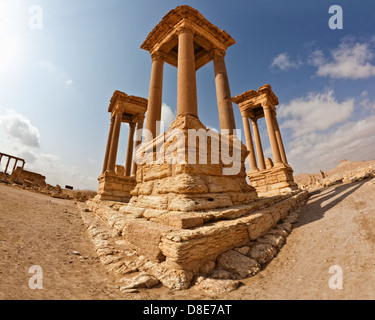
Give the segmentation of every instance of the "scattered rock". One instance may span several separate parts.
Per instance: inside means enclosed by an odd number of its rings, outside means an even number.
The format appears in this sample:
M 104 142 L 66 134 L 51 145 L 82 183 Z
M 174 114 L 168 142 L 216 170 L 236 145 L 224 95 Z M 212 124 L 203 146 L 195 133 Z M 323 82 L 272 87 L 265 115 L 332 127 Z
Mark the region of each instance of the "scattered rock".
M 269 244 L 276 248 L 276 249 L 280 249 L 284 244 L 285 242 L 285 238 L 281 236 L 272 234 L 268 234 L 260 238 L 256 241 L 258 243 Z
M 249 276 L 253 276 L 260 271 L 260 266 L 257 261 L 242 254 L 234 250 L 230 250 L 220 255 L 217 259 L 217 263 L 219 267 L 228 271 L 238 274 L 241 278 L 245 278 Z
M 213 295 L 229 292 L 236 290 L 242 283 L 240 281 L 230 280 L 219 280 L 202 277 L 197 278 L 197 283 L 195 287 L 196 289 L 204 291 L 206 294 Z
M 216 265 L 217 264 L 213 261 L 209 261 L 207 262 L 201 267 L 200 272 L 200 273 L 204 274 L 208 274 L 212 272 L 214 269 Z
M 250 247 L 246 246 L 242 246 L 244 247 L 235 248 L 234 250 L 242 254 L 247 256 L 248 255 L 250 251 Z
M 216 269 L 210 276 L 210 278 L 215 279 L 219 279 L 224 280 L 226 279 L 231 280 L 235 280 L 236 278 L 236 276 L 232 273 L 226 270 L 218 269 Z
M 75 255 L 79 255 L 81 254 L 77 251 L 76 251 L 71 252 Z
M 130 279 L 124 278 L 120 280 L 120 282 L 125 284 L 120 290 L 122 291 L 130 289 L 143 288 L 150 288 L 158 284 L 159 282 L 158 280 L 151 276 L 145 273 L 142 273 Z
M 260 244 L 255 244 L 251 249 L 249 254 L 251 258 L 257 260 L 262 266 L 272 260 L 272 258 L 276 255 L 277 251 L 273 246 L 267 243 L 258 243 Z

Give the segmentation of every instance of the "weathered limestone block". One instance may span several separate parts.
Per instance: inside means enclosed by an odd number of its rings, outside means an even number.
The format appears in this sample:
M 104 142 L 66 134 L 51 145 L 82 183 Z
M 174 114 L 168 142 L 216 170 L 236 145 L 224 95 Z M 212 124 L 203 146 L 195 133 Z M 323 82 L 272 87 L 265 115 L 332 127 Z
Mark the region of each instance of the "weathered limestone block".
M 120 290 L 134 289 L 137 288 L 151 288 L 159 283 L 159 281 L 152 276 L 149 275 L 145 273 L 142 273 L 130 279 L 124 278 L 119 281 L 125 285 L 120 288 Z
M 179 174 L 178 176 L 162 179 L 156 182 L 156 191 L 158 194 L 177 193 L 208 193 L 208 189 L 204 181 L 198 176 L 194 176 L 186 174 Z
M 262 237 L 257 240 L 258 243 L 270 244 L 271 245 L 277 249 L 279 249 L 283 246 L 285 242 L 285 238 L 283 236 L 272 234 L 268 234 Z
M 264 211 L 264 212 L 255 213 L 255 214 L 250 216 L 250 219 L 248 227 L 248 231 L 250 240 L 255 240 L 260 237 L 266 234 L 269 230 L 273 228 L 276 224 L 271 214 Z
M 226 270 L 221 269 L 219 268 L 215 268 L 215 269 L 211 275 L 210 274 L 210 278 L 215 279 L 225 280 L 226 279 L 231 280 L 235 280 L 236 278 L 236 277 L 233 273 Z
M 145 210 L 144 208 L 135 207 L 130 205 L 125 205 L 127 206 L 122 206 L 119 211 L 122 213 L 127 214 L 133 215 L 134 217 L 138 218 L 142 217 Z
M 234 248 L 234 250 L 244 255 L 248 256 L 250 251 L 250 247 L 248 246 L 244 246 L 242 247 Z
M 196 284 L 195 289 L 204 291 L 206 294 L 214 296 L 215 295 L 233 291 L 237 290 L 240 285 L 243 284 L 239 281 L 233 280 L 218 280 L 202 277 L 198 277 Z
M 204 176 L 210 175 L 211 176 L 222 176 L 222 172 L 223 166 L 220 164 L 175 164 L 173 167 L 173 174 L 176 175 L 180 174 L 185 173 L 193 175 Z
M 185 229 L 189 228 L 202 226 L 204 223 L 204 218 L 200 216 L 198 216 L 193 213 L 188 213 L 174 212 L 172 211 L 168 213 L 158 217 L 158 222 L 165 225 L 180 229 Z
M 153 276 L 157 279 L 166 287 L 172 290 L 183 290 L 188 289 L 195 273 L 189 271 L 178 269 L 173 268 L 165 263 L 166 262 L 161 263 L 157 263 L 150 261 L 143 266 L 144 270 L 149 274 Z
M 239 193 L 235 192 L 230 192 L 229 195 L 231 198 L 233 204 L 236 205 L 253 202 L 258 199 L 257 194 L 253 192 L 243 192 Z
M 169 210 L 151 209 L 145 209 L 144 214 L 143 212 L 143 217 L 149 220 L 156 218 L 159 218 L 159 217 L 168 213 L 169 213 Z M 158 221 L 157 219 L 155 220 Z
M 129 202 L 130 206 L 135 206 L 143 208 L 147 208 L 158 209 L 164 210 L 168 208 L 168 196 L 161 195 L 149 196 L 145 196 L 139 195 L 141 196 L 133 197 Z
M 164 259 L 164 256 L 159 248 L 159 244 L 161 240 L 163 233 L 172 231 L 173 229 L 169 227 L 142 220 L 135 219 L 128 222 L 125 226 L 122 232 L 122 236 L 130 243 L 136 246 L 144 256 L 150 259 L 159 261 Z
M 134 189 L 129 193 L 132 195 L 151 195 L 152 192 L 154 187 L 154 181 L 147 181 L 149 182 L 137 183 L 137 184 Z
M 256 260 L 252 259 L 233 250 L 230 250 L 220 255 L 217 259 L 217 265 L 221 268 L 237 274 L 242 278 L 245 278 L 249 276 L 252 276 L 259 272 L 261 267 Z
M 259 264 L 263 265 L 267 263 L 272 260 L 275 255 L 277 254 L 277 250 L 270 244 L 266 243 L 259 243 L 254 245 L 253 245 L 250 250 L 248 255 L 252 258 L 256 260 Z
M 168 233 L 163 234 L 161 243 L 159 247 L 164 255 L 167 257 L 167 261 L 171 261 L 189 269 L 199 269 L 210 257 L 215 258 L 220 254 L 232 248 L 246 244 L 249 240 L 246 224 L 236 221 L 220 221 L 212 225 L 208 225 L 193 229 L 176 230 Z
M 172 165 L 167 163 L 163 164 L 159 164 L 145 165 L 141 168 L 143 168 L 143 180 L 146 181 L 160 179 L 164 178 L 169 177 L 172 175 Z
M 233 192 L 241 192 L 241 189 L 239 185 L 236 180 L 232 177 L 220 176 L 222 177 L 213 176 L 209 176 L 206 178 L 208 187 L 210 193 Z
M 200 268 L 199 272 L 202 274 L 208 274 L 210 273 L 215 269 L 216 265 L 215 261 L 207 261 L 207 262 L 203 264 L 204 265 Z
M 211 209 L 225 207 L 229 207 L 233 205 L 230 196 L 227 194 L 223 194 L 217 193 L 215 194 L 206 194 L 193 196 L 183 195 L 171 195 L 171 201 L 168 207 L 169 210 L 174 211 L 184 211 L 182 212 L 194 211 Z

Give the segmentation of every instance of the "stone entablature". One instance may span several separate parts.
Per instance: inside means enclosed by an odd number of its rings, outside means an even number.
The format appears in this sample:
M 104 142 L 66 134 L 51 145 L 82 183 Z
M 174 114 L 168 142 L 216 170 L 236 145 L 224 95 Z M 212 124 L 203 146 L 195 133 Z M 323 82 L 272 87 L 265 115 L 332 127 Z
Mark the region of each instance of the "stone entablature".
M 183 31 L 189 30 L 194 36 L 195 69 L 197 70 L 212 60 L 213 60 L 214 50 L 220 51 L 224 56 L 227 48 L 236 43 L 226 31 L 220 29 L 206 20 L 202 14 L 197 10 L 185 5 L 186 6 L 180 6 L 175 9 L 170 11 L 154 29 L 150 33 L 142 45 L 141 48 L 150 52 L 151 55 L 156 54 L 160 56 L 164 61 L 176 67 L 178 63 L 178 34 Z

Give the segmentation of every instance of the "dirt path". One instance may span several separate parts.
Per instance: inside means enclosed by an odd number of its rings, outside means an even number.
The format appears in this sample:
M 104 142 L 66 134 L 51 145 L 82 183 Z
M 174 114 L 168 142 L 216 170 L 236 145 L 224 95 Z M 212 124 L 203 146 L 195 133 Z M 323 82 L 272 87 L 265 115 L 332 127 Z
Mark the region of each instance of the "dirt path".
M 375 185 L 372 181 L 330 188 L 312 195 L 306 206 L 302 209 L 299 220 L 278 256 L 258 275 L 243 281 L 245 285 L 232 293 L 211 297 L 192 288 L 186 291 L 175 292 L 159 287 L 134 294 L 122 294 L 118 288 L 118 279 L 107 273 L 99 261 L 87 235 L 82 221 L 74 202 L 57 199 L 0 184 L 0 299 L 166 299 L 243 299 L 247 300 L 258 299 L 375 299 Z M 43 271 L 43 290 L 30 290 L 29 285 L 29 268 L 34 265 L 39 265 Z M 329 288 L 329 281 L 332 276 L 338 276 L 337 271 L 330 275 L 329 268 L 335 265 L 340 266 L 343 273 L 343 290 L 334 290 Z M 75 255 L 72 251 L 77 251 L 81 255 Z

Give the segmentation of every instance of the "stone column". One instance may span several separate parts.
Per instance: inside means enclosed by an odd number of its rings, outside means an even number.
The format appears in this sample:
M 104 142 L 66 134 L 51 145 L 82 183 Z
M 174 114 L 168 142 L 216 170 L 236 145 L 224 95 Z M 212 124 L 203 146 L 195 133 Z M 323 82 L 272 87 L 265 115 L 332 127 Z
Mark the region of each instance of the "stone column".
M 23 171 L 24 170 L 25 162 L 24 160 L 23 162 L 21 171 Z
M 196 75 L 194 50 L 193 31 L 185 27 L 183 27 L 177 30 L 178 38 L 178 68 L 177 91 L 177 115 L 188 113 L 195 116 L 198 116 L 197 103 Z
M 276 137 L 275 130 L 273 124 L 273 120 L 271 106 L 266 103 L 262 105 L 264 112 L 267 128 L 270 142 L 273 156 L 273 159 L 275 164 L 280 163 L 282 163 L 279 149 Z
M 251 134 L 248 117 L 244 115 L 243 117 L 242 115 L 243 124 L 246 140 L 247 148 L 250 153 L 248 157 L 250 166 L 250 171 L 256 171 L 258 170 L 255 155 L 252 137 Z
M 112 140 L 113 133 L 114 119 L 111 117 L 110 127 L 108 136 L 106 149 L 104 162 L 102 172 L 103 173 L 107 170 L 109 157 L 111 144 Z
M 15 171 L 18 160 L 16 158 L 15 161 L 12 171 L 11 175 L 12 173 L 13 175 L 14 170 Z
M 225 54 L 225 51 L 214 49 L 214 55 L 213 59 L 215 76 L 215 80 L 217 100 L 219 117 L 220 125 L 221 130 L 228 129 L 230 134 L 232 134 L 236 127 L 232 103 L 231 99 L 231 95 L 227 72 L 224 58 Z
M 265 167 L 265 163 L 262 145 L 260 137 L 259 130 L 257 123 L 257 119 L 250 119 L 252 123 L 254 138 L 257 152 L 259 167 L 260 170 L 265 170 L 266 166 Z
M 118 145 L 121 126 L 122 119 L 122 115 L 120 112 L 116 112 L 115 115 L 114 125 L 112 137 L 108 163 L 107 170 L 111 172 L 115 172 L 115 168 L 117 155 Z
M 134 138 L 135 128 L 136 124 L 134 123 L 129 123 L 129 134 L 127 151 L 125 167 L 125 176 L 126 176 L 130 177 L 131 173 L 132 163 L 133 154 Z
M 135 147 L 135 151 L 136 150 L 138 146 L 142 143 L 142 133 L 144 120 L 144 116 L 141 116 L 138 122 L 137 127 L 136 139 L 134 149 Z M 133 161 L 133 167 L 132 171 L 133 175 L 135 175 L 137 170 L 137 165 L 135 161 Z
M 287 165 L 288 163 L 284 146 L 280 130 L 277 119 L 276 112 L 274 112 L 273 115 L 273 121 L 276 137 L 280 153 L 281 158 L 283 163 Z
M 11 158 L 9 156 L 8 159 L 5 169 L 4 174 L 6 174 L 8 169 Z
M 160 128 L 157 129 L 156 122 L 161 120 L 162 96 L 163 74 L 163 70 L 164 62 L 160 53 L 154 53 L 151 55 L 152 59 L 152 70 L 151 74 L 149 94 L 147 114 L 146 124 L 146 128 L 152 133 L 152 137 L 156 139 L 156 135 Z M 145 139 L 149 141 L 152 138 L 146 135 Z

